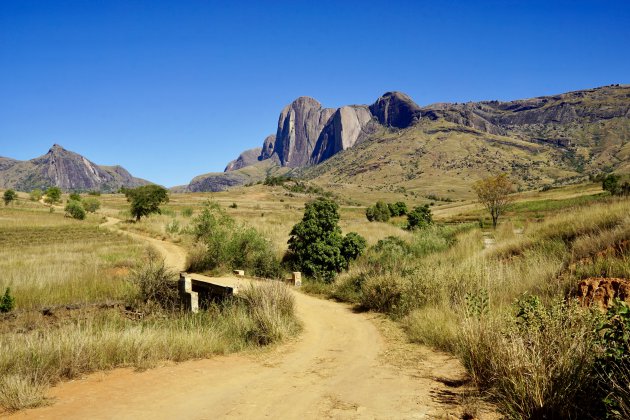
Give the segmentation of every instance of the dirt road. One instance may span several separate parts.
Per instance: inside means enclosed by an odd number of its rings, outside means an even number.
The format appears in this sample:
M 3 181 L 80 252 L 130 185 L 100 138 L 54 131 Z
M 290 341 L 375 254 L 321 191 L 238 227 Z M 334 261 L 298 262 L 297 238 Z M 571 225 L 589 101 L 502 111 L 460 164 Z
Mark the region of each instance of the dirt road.
M 112 419 L 135 419 L 140 418 L 163 419 L 265 418 L 283 419 L 344 418 L 388 419 L 441 417 L 450 414 L 460 417 L 461 410 L 455 397 L 458 388 L 449 388 L 443 383 L 457 383 L 465 374 L 456 359 L 421 347 L 405 343 L 390 322 L 376 315 L 355 313 L 346 305 L 316 298 L 295 292 L 298 314 L 304 325 L 304 332 L 293 342 L 256 353 L 240 354 L 164 366 L 140 373 L 125 368 L 91 375 L 84 379 L 61 384 L 51 389 L 54 405 L 15 414 L 15 418 Z M 180 253 L 171 255 L 171 245 L 158 240 L 160 246 L 155 246 L 174 262 L 182 262 Z M 390 338 L 384 340 L 382 330 Z M 155 245 L 151 239 L 141 238 Z

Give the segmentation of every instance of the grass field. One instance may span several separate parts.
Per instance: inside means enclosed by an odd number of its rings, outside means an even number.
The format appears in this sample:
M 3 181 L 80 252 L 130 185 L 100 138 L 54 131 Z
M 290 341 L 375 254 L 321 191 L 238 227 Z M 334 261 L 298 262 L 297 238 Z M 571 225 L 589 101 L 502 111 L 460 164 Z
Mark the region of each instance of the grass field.
M 245 299 L 213 307 L 208 312 L 192 315 L 146 303 L 142 297 L 143 289 L 136 279 L 141 271 L 150 274 L 143 277 L 156 280 L 153 268 L 162 263 L 148 253 L 144 244 L 133 241 L 126 235 L 99 228 L 103 215 L 90 215 L 87 220 L 79 221 L 65 217 L 62 211 L 49 212 L 48 207 L 22 199 L 11 206 L 0 206 L 0 289 L 9 288 L 15 300 L 15 311 L 0 315 L 0 413 L 45 404 L 46 387 L 60 380 L 74 378 L 87 372 L 124 366 L 147 368 L 166 361 L 179 361 L 244 350 L 280 341 L 297 333 L 299 326 L 293 312 L 293 299 L 284 285 L 272 283 L 243 291 Z M 104 197 L 100 198 L 112 206 L 103 210 L 103 214 L 118 213 L 124 204 L 120 197 Z M 168 281 L 174 282 L 177 274 L 165 272 Z

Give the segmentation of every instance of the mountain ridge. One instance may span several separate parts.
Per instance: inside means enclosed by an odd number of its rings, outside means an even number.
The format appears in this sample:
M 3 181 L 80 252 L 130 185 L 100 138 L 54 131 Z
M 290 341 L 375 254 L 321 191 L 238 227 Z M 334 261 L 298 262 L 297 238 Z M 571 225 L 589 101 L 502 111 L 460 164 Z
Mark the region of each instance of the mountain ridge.
M 122 187 L 131 188 L 151 183 L 142 179 L 133 177 L 126 169 L 119 165 L 108 166 L 95 164 L 80 154 L 67 150 L 55 143 L 46 154 L 29 160 L 23 161 L 10 158 L 0 157 L 0 188 L 10 188 L 22 191 L 30 191 L 36 188 L 44 189 L 55 185 L 65 191 L 83 191 L 94 190 L 104 192 L 113 192 Z

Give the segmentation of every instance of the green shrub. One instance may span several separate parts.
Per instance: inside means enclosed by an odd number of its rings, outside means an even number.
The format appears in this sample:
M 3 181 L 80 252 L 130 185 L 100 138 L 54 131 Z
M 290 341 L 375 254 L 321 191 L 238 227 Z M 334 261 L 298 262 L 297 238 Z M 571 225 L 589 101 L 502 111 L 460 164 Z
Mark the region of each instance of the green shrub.
M 412 230 L 419 228 L 423 228 L 428 226 L 433 223 L 431 211 L 429 205 L 415 207 L 411 212 L 407 214 L 408 223 L 407 224 L 407 229 Z
M 82 198 L 80 194 L 75 192 L 71 193 L 69 195 L 68 201 L 76 201 L 81 202 L 82 200 Z
M 193 209 L 189 207 L 186 207 L 181 210 L 182 217 L 191 217 L 193 214 Z
M 233 202 L 229 207 L 234 209 L 238 208 L 238 207 L 237 203 Z
M 81 203 L 73 200 L 68 202 L 65 208 L 66 215 L 67 215 L 75 219 L 82 220 L 86 218 L 86 212 Z
M 5 191 L 3 195 L 4 204 L 7 205 L 8 205 L 17 198 L 17 194 L 14 190 L 10 189 L 9 189 Z
M 368 221 L 387 222 L 390 218 L 390 211 L 389 207 L 386 203 L 382 201 L 378 201 L 375 205 L 366 209 L 366 216 Z
M 87 212 L 94 213 L 99 209 L 100 209 L 101 204 L 99 200 L 93 197 L 90 197 L 83 199 L 83 206 Z
M 173 219 L 165 225 L 165 231 L 170 234 L 176 234 L 180 232 L 180 224 L 178 220 L 177 219 Z
M 407 214 L 408 210 L 406 203 L 399 201 L 399 202 L 387 204 L 390 211 L 390 214 L 392 217 L 403 216 Z
M 193 233 L 199 245 L 189 254 L 189 270 L 197 271 L 208 270 L 236 269 L 251 270 L 254 275 L 259 277 L 278 278 L 282 276 L 282 268 L 270 241 L 254 228 L 236 224 L 234 220 L 215 202 L 208 202 L 202 211 L 193 221 Z
M 5 313 L 9 312 L 13 310 L 15 306 L 15 300 L 13 296 L 11 295 L 10 288 L 7 287 L 4 294 L 0 299 L 0 313 Z
M 360 303 L 363 308 L 370 310 L 392 314 L 402 314 L 405 310 L 404 305 L 405 295 L 409 287 L 409 281 L 394 274 L 388 275 L 370 276 L 363 282 L 361 288 Z
M 354 232 L 350 232 L 342 239 L 341 250 L 341 254 L 346 261 L 346 268 L 350 261 L 357 259 L 364 251 L 366 247 L 367 243 L 365 239 L 360 235 Z
M 35 189 L 30 192 L 30 200 L 33 201 L 38 201 L 42 198 L 43 194 L 43 192 L 39 189 Z

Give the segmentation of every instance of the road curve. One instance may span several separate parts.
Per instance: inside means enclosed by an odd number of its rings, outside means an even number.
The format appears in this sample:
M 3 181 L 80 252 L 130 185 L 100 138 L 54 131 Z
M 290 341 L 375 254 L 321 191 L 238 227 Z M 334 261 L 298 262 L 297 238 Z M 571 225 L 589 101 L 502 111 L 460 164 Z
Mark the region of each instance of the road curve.
M 347 418 L 393 419 L 438 417 L 461 414 L 453 390 L 434 378 L 459 379 L 465 374 L 458 362 L 449 356 L 415 345 L 411 351 L 422 356 L 413 363 L 394 362 L 407 352 L 410 345 L 403 343 L 393 344 L 383 338 L 376 324 L 384 321 L 378 315 L 354 313 L 349 306 L 295 292 L 297 313 L 304 326 L 302 335 L 290 343 L 258 352 L 232 355 L 168 365 L 139 373 L 127 368 L 93 374 L 83 379 L 59 384 L 51 390 L 53 405 L 15 413 L 14 418 L 113 419 L 174 419 L 257 418 L 292 419 Z M 170 246 L 156 247 L 174 262 L 181 261 L 181 254 L 170 255 Z M 154 244 L 152 240 L 133 233 L 129 235 Z

